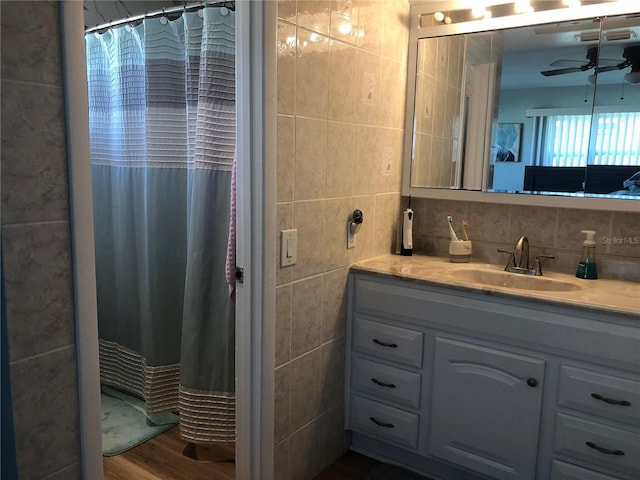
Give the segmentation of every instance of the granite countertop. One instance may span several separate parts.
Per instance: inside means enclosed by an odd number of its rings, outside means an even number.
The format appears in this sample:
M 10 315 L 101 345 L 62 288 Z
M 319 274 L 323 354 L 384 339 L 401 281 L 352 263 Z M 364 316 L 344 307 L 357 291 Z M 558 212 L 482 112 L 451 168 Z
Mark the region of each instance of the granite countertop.
M 493 294 L 500 296 L 530 300 L 559 305 L 640 316 L 640 283 L 604 279 L 586 280 L 570 275 L 552 272 L 544 272 L 544 277 L 532 277 L 516 274 L 507 274 L 502 266 L 476 262 L 464 263 L 452 263 L 446 258 L 419 255 L 403 256 L 390 254 L 351 265 L 353 270 L 382 274 L 404 279 L 409 279 L 426 284 Z M 514 275 L 528 278 L 516 279 L 525 283 L 530 282 L 534 285 L 541 280 L 547 284 L 543 290 L 507 287 L 491 284 L 480 283 L 474 280 L 474 274 L 468 270 L 479 270 L 489 277 L 509 280 L 508 276 Z M 557 291 L 567 287 L 568 291 Z

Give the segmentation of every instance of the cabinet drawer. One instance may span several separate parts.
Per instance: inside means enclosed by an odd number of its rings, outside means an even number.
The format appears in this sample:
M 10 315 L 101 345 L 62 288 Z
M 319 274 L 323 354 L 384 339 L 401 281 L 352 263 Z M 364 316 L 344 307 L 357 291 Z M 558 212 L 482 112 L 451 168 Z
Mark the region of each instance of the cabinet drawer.
M 422 366 L 423 333 L 367 320 L 356 317 L 353 328 L 353 348 L 357 351 L 418 368 Z
M 560 376 L 558 403 L 560 406 L 575 409 L 602 416 L 626 423 L 640 425 L 640 381 L 590 371 L 568 366 L 562 366 Z
M 421 375 L 401 369 L 385 365 L 353 356 L 351 386 L 361 392 L 402 405 L 418 409 L 420 404 L 420 397 Z
M 419 419 L 418 415 L 403 410 L 378 403 L 353 394 L 351 398 L 350 414 L 351 429 L 372 435 L 387 442 L 416 449 Z
M 640 474 L 640 433 L 623 429 L 607 424 L 559 413 L 556 418 L 555 447 L 556 452 L 581 459 L 585 461 L 630 474 Z
M 620 480 L 615 477 L 596 472 L 564 462 L 556 460 L 552 461 L 551 480 Z

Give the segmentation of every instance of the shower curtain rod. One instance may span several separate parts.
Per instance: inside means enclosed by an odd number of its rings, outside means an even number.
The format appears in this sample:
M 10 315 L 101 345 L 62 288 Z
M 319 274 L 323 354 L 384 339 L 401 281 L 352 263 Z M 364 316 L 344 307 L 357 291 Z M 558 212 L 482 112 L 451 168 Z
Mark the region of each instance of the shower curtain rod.
M 176 6 L 142 14 L 132 16 L 122 19 L 109 22 L 90 28 L 85 28 L 85 34 L 107 29 L 117 26 L 134 22 L 148 18 L 154 18 L 181 12 L 197 10 L 207 7 L 224 7 L 235 12 L 235 1 L 229 1 L 207 2 L 206 1 L 189 5 Z

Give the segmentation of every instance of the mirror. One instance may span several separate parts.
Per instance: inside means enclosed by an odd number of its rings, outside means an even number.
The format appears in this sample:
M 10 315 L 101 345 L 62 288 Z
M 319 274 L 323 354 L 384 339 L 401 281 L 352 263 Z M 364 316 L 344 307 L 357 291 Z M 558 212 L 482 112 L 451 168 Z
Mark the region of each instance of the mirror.
M 422 32 L 411 37 L 415 43 L 415 96 L 412 110 L 407 116 L 411 126 L 405 146 L 410 164 L 409 184 L 411 195 L 418 189 L 461 190 L 482 192 L 527 193 L 562 196 L 640 199 L 640 40 L 640 19 L 638 15 L 617 15 L 609 17 L 530 25 L 487 31 L 458 33 L 449 25 L 450 34 L 433 36 L 438 27 L 416 28 Z

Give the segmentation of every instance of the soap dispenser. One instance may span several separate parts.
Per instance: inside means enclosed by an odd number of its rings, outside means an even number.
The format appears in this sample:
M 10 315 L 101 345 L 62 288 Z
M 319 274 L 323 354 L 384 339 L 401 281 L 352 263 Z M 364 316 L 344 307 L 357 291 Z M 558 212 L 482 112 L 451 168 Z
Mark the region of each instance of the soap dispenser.
M 592 230 L 583 230 L 580 232 L 586 234 L 586 238 L 583 243 L 583 249 L 581 258 L 576 271 L 576 277 L 586 279 L 598 279 L 595 253 L 595 247 L 596 243 L 594 237 L 596 232 Z

